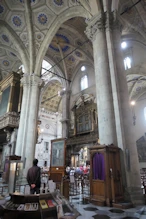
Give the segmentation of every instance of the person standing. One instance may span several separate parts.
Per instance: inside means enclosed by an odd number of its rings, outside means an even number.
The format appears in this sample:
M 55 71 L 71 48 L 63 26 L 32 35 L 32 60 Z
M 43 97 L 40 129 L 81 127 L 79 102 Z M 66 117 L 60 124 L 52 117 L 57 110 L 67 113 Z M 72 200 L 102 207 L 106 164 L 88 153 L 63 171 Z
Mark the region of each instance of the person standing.
M 39 194 L 40 192 L 41 181 L 40 177 L 41 173 L 40 167 L 37 166 L 38 161 L 39 160 L 35 159 L 33 161 L 33 166 L 28 170 L 27 175 L 27 181 L 30 187 L 30 194 L 34 194 L 36 191 L 36 194 Z

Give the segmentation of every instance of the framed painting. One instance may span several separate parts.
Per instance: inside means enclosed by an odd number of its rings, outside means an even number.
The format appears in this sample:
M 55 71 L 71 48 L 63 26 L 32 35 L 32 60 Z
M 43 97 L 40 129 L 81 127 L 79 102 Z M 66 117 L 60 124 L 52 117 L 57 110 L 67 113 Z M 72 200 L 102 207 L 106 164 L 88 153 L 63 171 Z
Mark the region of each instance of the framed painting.
M 51 143 L 51 167 L 62 166 L 62 168 L 65 164 L 65 139 L 55 139 L 57 140 L 52 140 Z

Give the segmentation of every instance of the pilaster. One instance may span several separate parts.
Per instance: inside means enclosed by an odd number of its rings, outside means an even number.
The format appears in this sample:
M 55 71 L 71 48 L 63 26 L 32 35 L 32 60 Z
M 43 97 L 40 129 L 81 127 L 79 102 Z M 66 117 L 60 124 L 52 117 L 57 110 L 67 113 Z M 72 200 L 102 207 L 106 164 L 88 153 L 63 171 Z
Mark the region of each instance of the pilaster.
M 69 123 L 69 104 L 71 91 L 69 90 L 65 90 L 60 93 L 60 94 L 62 97 L 62 120 L 60 121 L 62 124 L 62 137 L 64 138 L 68 137 Z
M 32 164 L 32 162 L 34 158 L 35 149 L 37 133 L 37 126 L 38 112 L 39 102 L 40 92 L 40 88 L 42 84 L 42 78 L 41 80 L 39 76 L 33 75 L 31 76 L 30 77 L 30 85 L 31 89 L 30 96 L 28 114 L 27 130 L 26 137 L 26 144 L 21 153 L 22 158 L 25 159 L 26 159 L 25 167 L 25 171 L 26 173 L 28 169 Z
M 34 153 L 36 141 L 36 132 L 38 111 L 39 99 L 39 93 L 42 82 L 42 81 L 39 76 L 25 74 L 21 80 L 21 82 L 23 86 L 23 91 L 22 104 L 20 118 L 17 141 L 16 146 L 16 155 L 17 155 L 21 156 L 24 161 L 25 159 L 25 170 L 24 174 L 26 174 L 28 168 L 32 165 L 32 161 L 34 157 Z
M 125 172 L 126 182 L 128 184 L 124 184 L 126 197 L 128 197 L 134 204 L 138 204 L 143 203 L 143 199 L 140 180 L 140 176 L 138 156 L 137 151 L 136 144 L 136 140 L 134 137 L 134 132 L 132 124 L 132 117 L 130 109 L 129 100 L 129 96 L 126 78 L 126 75 L 124 67 L 123 59 L 121 45 L 121 34 L 122 26 L 117 12 L 115 11 L 111 13 L 106 13 L 106 37 L 108 53 L 109 62 L 111 78 L 112 90 L 115 116 L 118 147 L 122 148 L 123 154 L 123 161 L 122 166 L 125 167 L 123 171 L 123 178 Z
M 20 117 L 18 132 L 18 134 L 17 138 L 15 154 L 19 156 L 21 156 L 21 150 L 22 152 L 24 145 L 25 147 L 25 138 L 27 122 L 28 117 L 27 116 L 28 109 L 29 105 L 28 102 L 29 104 L 30 87 L 30 75 L 26 74 L 24 74 L 22 80 L 21 78 L 21 83 L 23 87 L 23 92 L 22 101 Z

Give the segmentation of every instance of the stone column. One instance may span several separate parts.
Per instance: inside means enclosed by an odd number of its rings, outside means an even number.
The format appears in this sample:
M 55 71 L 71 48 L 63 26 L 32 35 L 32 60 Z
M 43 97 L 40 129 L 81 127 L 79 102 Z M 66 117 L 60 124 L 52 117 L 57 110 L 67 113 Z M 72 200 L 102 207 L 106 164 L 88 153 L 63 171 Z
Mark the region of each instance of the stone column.
M 64 90 L 66 91 L 62 91 L 60 94 L 62 97 L 62 121 L 61 119 L 62 127 L 62 136 L 63 138 L 67 138 L 69 133 L 69 110 L 70 94 L 70 90 Z
M 93 43 L 94 56 L 95 76 L 97 104 L 98 112 L 98 119 L 99 135 L 100 143 L 103 144 L 107 144 L 105 145 L 112 144 L 117 145 L 116 133 L 115 124 L 115 120 L 112 94 L 111 83 L 108 58 L 107 49 L 105 30 L 104 14 L 100 13 L 98 15 L 93 17 L 89 22 L 88 20 L 88 26 L 86 30 L 86 33 L 89 39 L 91 39 Z
M 40 89 L 42 82 L 42 81 L 40 78 L 40 77 L 33 75 L 34 76 L 30 76 L 31 90 L 29 105 L 28 120 L 27 129 L 26 140 L 26 144 L 24 150 L 23 149 L 21 156 L 22 154 L 23 159 L 26 159 L 25 166 L 25 173 L 27 173 L 28 167 L 29 169 L 32 165 L 33 160 L 34 158 L 36 141 L 37 129 L 38 111 L 39 103 Z
M 142 204 L 143 200 L 140 180 L 140 176 L 138 156 L 137 151 L 136 144 L 136 140 L 134 136 L 134 131 L 132 123 L 132 117 L 130 109 L 129 98 L 127 83 L 122 54 L 121 43 L 121 26 L 118 20 L 117 14 L 118 13 L 114 12 L 106 15 L 106 31 L 108 50 L 109 59 L 111 76 L 114 105 L 114 109 L 116 121 L 116 125 L 118 145 L 123 151 L 125 166 L 127 187 L 126 190 L 129 197 L 134 204 Z
M 19 126 L 18 131 L 16 146 L 15 154 L 19 156 L 21 156 L 21 153 L 25 144 L 25 138 L 27 119 L 27 111 L 29 106 L 28 105 L 29 100 L 30 86 L 30 75 L 24 74 L 23 79 L 22 77 L 21 82 L 23 86 L 23 93 L 21 109 L 20 118 Z

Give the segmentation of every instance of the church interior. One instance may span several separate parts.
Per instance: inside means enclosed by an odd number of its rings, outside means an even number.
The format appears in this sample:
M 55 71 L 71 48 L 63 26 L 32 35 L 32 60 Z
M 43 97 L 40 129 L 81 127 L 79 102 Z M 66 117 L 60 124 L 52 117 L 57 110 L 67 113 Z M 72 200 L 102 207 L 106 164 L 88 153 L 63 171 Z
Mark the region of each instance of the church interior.
M 34 158 L 38 159 L 38 164 L 42 172 L 42 193 L 59 190 L 63 196 L 75 206 L 79 214 L 73 213 L 69 216 L 54 216 L 41 213 L 41 217 L 36 214 L 35 218 L 103 218 L 146 218 L 146 207 L 136 207 L 146 204 L 146 62 L 146 0 L 4 0 L 0 0 L 0 196 L 0 218 L 8 219 L 10 215 L 1 208 L 1 201 L 9 193 L 13 194 L 10 199 L 16 202 L 15 192 L 25 195 L 29 193 L 24 194 L 27 186 L 26 176 L 28 170 L 31 166 Z M 28 198 L 29 202 L 34 202 L 33 198 Z

